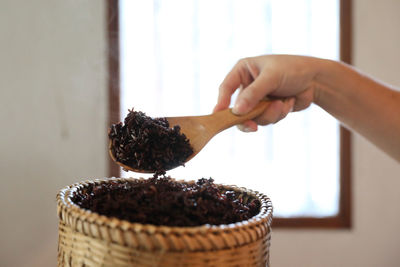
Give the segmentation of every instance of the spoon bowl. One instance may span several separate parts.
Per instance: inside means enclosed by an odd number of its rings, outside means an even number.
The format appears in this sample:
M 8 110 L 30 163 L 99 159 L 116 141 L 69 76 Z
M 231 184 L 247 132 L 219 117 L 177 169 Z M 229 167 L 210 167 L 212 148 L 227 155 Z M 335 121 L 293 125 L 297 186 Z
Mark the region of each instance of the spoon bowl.
M 267 107 L 271 104 L 271 100 L 262 100 L 257 104 L 255 108 L 246 114 L 242 115 L 237 115 L 232 112 L 232 109 L 226 109 L 209 115 L 197 116 L 167 117 L 170 127 L 177 125 L 179 125 L 182 133 L 187 137 L 193 149 L 193 153 L 187 158 L 185 162 L 190 160 L 199 153 L 208 142 L 216 135 L 222 131 L 233 126 L 255 118 L 262 114 Z M 154 173 L 154 171 L 148 170 L 143 170 L 135 169 L 120 162 L 118 162 L 112 152 L 112 142 L 110 139 L 109 146 L 109 153 L 113 161 L 120 165 L 123 169 L 140 173 Z

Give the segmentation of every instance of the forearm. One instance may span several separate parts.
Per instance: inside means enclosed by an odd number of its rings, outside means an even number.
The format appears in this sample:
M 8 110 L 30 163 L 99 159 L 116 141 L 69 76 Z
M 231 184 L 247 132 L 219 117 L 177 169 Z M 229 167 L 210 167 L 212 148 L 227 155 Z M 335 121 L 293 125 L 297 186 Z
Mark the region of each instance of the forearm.
M 332 61 L 321 61 L 317 63 L 317 70 L 315 78 L 315 95 L 314 102 L 342 122 L 343 124 L 364 136 L 399 161 L 400 161 L 400 93 L 387 86 L 376 81 L 358 72 L 351 67 L 344 64 Z

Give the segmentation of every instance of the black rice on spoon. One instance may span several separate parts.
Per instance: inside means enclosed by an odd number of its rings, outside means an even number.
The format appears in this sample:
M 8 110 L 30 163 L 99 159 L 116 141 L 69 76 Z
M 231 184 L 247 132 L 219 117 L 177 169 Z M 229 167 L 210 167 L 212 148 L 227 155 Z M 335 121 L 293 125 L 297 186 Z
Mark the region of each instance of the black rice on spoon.
M 129 112 L 123 123 L 114 124 L 110 127 L 108 135 L 111 141 L 111 152 L 117 161 L 134 169 L 150 172 L 163 173 L 168 170 L 184 164 L 185 160 L 194 152 L 186 136 L 180 132 L 180 128 L 178 124 L 171 128 L 166 118 L 152 118 L 139 111 L 134 111 L 132 108 Z

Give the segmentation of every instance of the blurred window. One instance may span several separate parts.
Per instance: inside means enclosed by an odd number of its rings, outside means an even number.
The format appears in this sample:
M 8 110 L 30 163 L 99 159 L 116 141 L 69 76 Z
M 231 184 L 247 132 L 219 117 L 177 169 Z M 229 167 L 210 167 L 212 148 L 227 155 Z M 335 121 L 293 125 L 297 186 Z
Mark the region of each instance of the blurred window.
M 121 100 L 121 118 L 125 117 L 127 110 L 133 107 L 153 117 L 166 116 L 201 115 L 210 114 L 216 102 L 219 84 L 239 58 L 251 56 L 281 53 L 308 55 L 332 59 L 339 59 L 339 0 L 278 0 L 218 1 L 206 0 L 140 1 L 120 0 L 119 12 L 120 34 Z M 275 217 L 323 217 L 338 215 L 340 180 L 339 151 L 340 135 L 337 121 L 317 106 L 312 105 L 307 111 L 291 114 L 278 124 L 262 127 L 255 133 L 242 133 L 234 127 L 223 132 L 214 138 L 201 153 L 183 167 L 170 171 L 170 176 L 182 179 L 195 179 L 212 176 L 218 183 L 234 184 L 254 189 L 265 193 L 272 198 Z M 124 176 L 133 175 L 125 172 Z

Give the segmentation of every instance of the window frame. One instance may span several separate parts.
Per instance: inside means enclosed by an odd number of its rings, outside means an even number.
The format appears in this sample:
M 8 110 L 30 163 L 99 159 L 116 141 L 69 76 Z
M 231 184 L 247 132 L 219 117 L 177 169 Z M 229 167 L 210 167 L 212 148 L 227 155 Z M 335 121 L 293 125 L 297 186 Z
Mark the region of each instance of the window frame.
M 317 218 L 319 217 L 292 217 L 288 218 L 274 217 L 272 226 L 279 228 L 312 228 L 343 229 L 350 229 L 352 225 L 351 214 L 351 143 L 352 137 L 351 132 L 342 126 L 340 126 L 340 181 L 339 204 L 339 211 L 336 216 Z M 107 127 L 112 124 L 120 121 L 120 68 L 119 59 L 120 55 L 119 50 L 119 0 L 107 0 L 106 5 L 107 43 L 108 77 L 108 123 Z M 340 10 L 340 60 L 351 65 L 352 55 L 352 0 L 339 0 Z M 116 165 L 109 156 L 108 161 L 109 177 L 119 177 L 121 173 L 119 165 Z

